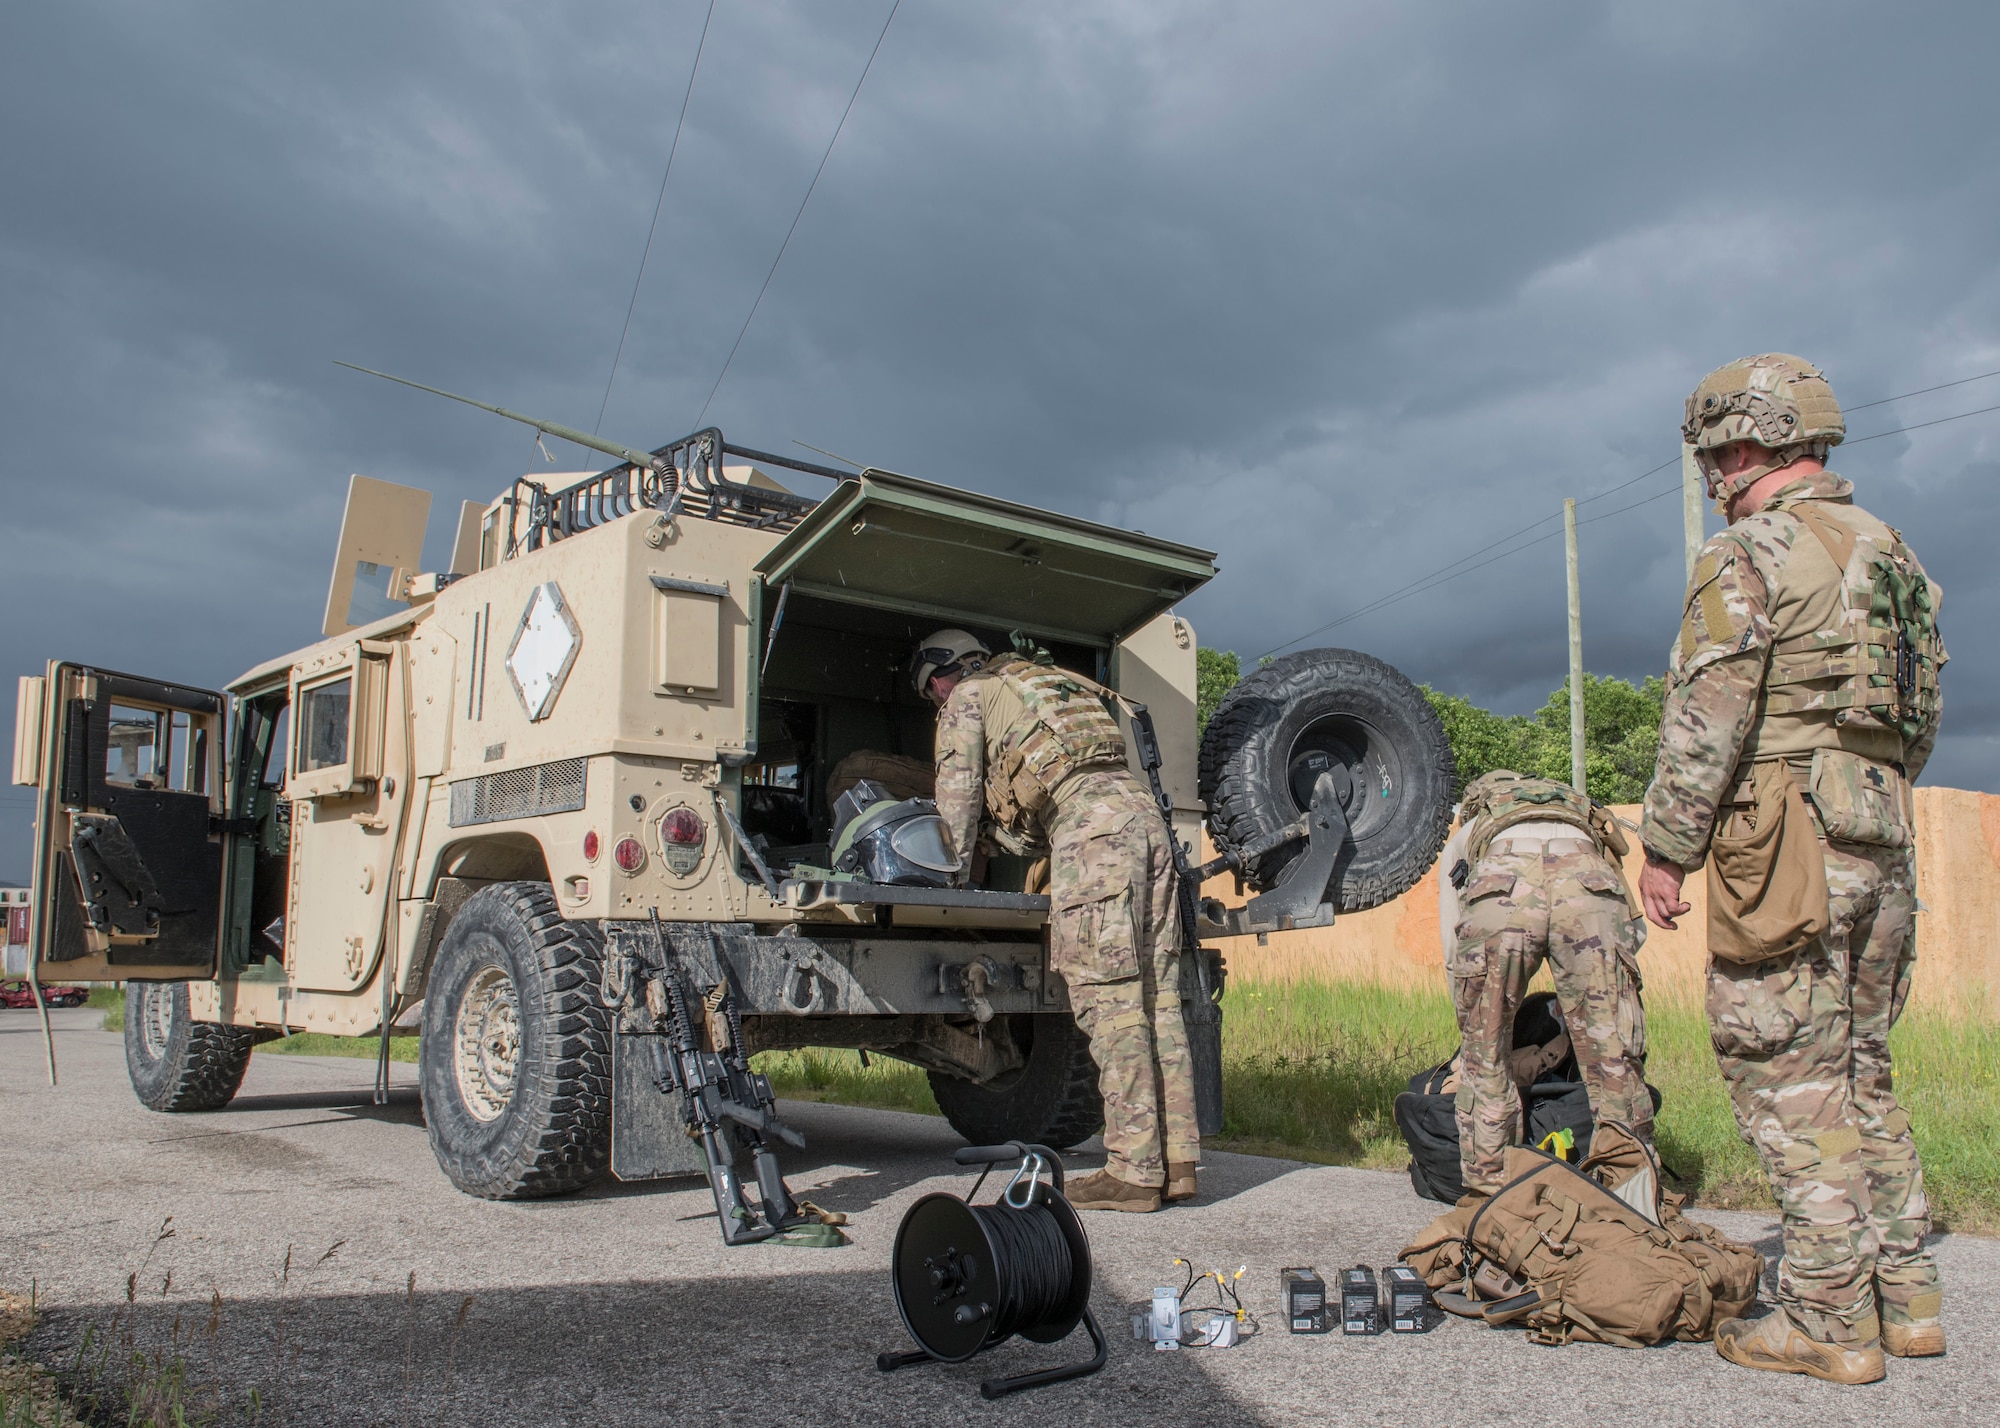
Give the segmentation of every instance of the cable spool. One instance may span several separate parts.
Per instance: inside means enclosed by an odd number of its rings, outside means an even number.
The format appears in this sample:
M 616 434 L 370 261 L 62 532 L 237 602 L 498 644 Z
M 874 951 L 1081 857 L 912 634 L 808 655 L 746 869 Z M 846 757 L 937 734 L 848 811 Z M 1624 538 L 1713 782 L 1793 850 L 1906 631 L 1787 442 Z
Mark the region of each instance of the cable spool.
M 1088 1363 L 982 1382 L 981 1393 L 990 1400 L 1024 1388 L 1095 1372 L 1106 1359 L 1105 1342 L 1088 1308 L 1091 1275 L 1090 1249 L 1080 1219 L 1060 1192 L 1061 1161 L 1046 1148 L 1012 1144 L 959 1151 L 959 1163 L 990 1165 L 1019 1155 L 1023 1164 L 997 1203 L 982 1205 L 942 1191 L 921 1197 L 903 1218 L 892 1253 L 892 1288 L 901 1318 L 921 1352 L 879 1355 L 878 1366 L 886 1372 L 928 1359 L 958 1364 L 1017 1335 L 1038 1343 L 1057 1343 L 1083 1322 L 1096 1346 L 1096 1357 Z

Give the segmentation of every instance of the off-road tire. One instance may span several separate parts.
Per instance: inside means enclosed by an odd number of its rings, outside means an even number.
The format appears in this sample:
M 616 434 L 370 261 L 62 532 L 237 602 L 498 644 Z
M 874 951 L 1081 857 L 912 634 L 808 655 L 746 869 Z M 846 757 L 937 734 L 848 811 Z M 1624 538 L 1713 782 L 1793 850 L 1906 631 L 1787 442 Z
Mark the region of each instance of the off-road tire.
M 1010 1026 L 1017 1040 L 1029 1042 L 1025 1065 L 984 1085 L 936 1071 L 928 1072 L 930 1088 L 949 1125 L 972 1144 L 987 1145 L 1016 1140 L 1065 1150 L 1097 1134 L 1103 1128 L 1103 1107 L 1098 1085 L 1099 1071 L 1090 1053 L 1088 1038 L 1066 1012 L 1013 1015 Z
M 1332 897 L 1341 910 L 1356 911 L 1379 905 L 1412 887 L 1432 865 L 1448 834 L 1456 783 L 1454 757 L 1440 720 L 1421 690 L 1389 664 L 1361 652 L 1319 648 L 1286 655 L 1252 672 L 1236 685 L 1211 718 L 1202 739 L 1198 792 L 1207 805 L 1210 836 L 1222 851 L 1255 847 L 1295 821 L 1308 806 L 1316 773 L 1330 766 L 1340 782 L 1353 836 L 1335 867 Z M 1306 845 L 1296 840 L 1258 857 L 1245 878 L 1258 891 L 1275 887 Z
M 219 1110 L 237 1093 L 259 1035 L 257 1030 L 193 1020 L 187 983 L 131 983 L 125 989 L 124 1044 L 129 1078 L 140 1103 L 158 1112 L 195 1112 Z
M 610 1015 L 600 1000 L 603 936 L 594 923 L 564 921 L 549 885 L 536 881 L 491 884 L 471 896 L 453 918 L 438 949 L 425 992 L 419 1082 L 431 1146 L 441 1168 L 460 1191 L 490 1199 L 534 1198 L 572 1192 L 596 1180 L 608 1166 L 610 1150 Z M 488 1073 L 506 1057 L 481 1054 L 489 1044 L 473 1033 L 496 1022 L 462 1020 L 470 997 L 489 1007 L 502 1007 L 511 990 L 514 1052 L 503 1081 Z

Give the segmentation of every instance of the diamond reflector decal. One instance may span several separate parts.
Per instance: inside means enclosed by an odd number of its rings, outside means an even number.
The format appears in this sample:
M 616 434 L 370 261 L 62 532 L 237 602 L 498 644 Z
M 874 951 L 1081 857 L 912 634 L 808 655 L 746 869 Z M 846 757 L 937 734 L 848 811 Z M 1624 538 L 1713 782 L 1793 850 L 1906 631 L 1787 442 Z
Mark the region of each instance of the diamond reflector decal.
M 549 582 L 536 587 L 523 614 L 504 664 L 530 720 L 539 721 L 550 713 L 580 646 L 580 631 L 566 607 L 557 583 Z

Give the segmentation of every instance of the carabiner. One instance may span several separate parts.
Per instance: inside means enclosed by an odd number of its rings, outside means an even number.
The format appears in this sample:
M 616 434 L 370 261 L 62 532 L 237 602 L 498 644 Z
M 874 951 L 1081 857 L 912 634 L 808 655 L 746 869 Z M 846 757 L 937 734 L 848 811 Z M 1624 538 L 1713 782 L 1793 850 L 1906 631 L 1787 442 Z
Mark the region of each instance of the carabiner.
M 1044 1182 L 1046 1163 L 1039 1154 L 1029 1151 L 1002 1192 L 1000 1199 L 1013 1208 L 1024 1210 L 1033 1205 L 1038 1186 Z M 1017 1201 L 1014 1196 L 1015 1187 L 1020 1183 L 1024 1174 L 1029 1178 L 1025 1196 Z

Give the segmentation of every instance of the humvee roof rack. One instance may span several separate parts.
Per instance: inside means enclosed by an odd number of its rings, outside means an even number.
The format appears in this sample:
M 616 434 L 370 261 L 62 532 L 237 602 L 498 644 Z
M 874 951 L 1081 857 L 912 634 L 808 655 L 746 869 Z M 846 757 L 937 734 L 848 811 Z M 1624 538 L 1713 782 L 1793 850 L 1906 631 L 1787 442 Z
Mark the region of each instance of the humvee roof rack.
M 623 462 L 584 480 L 552 492 L 525 477 L 516 481 L 506 501 L 510 509 L 507 555 L 535 549 L 643 509 L 675 510 L 692 516 L 760 529 L 791 530 L 819 499 L 733 480 L 724 474 L 723 458 L 730 456 L 839 480 L 853 479 L 851 473 L 800 460 L 727 444 L 719 428 L 709 427 L 653 450 L 651 468 Z

